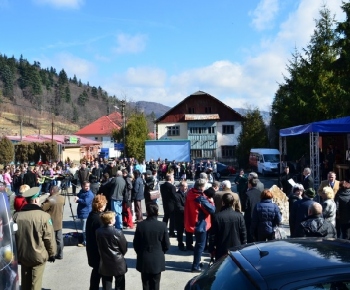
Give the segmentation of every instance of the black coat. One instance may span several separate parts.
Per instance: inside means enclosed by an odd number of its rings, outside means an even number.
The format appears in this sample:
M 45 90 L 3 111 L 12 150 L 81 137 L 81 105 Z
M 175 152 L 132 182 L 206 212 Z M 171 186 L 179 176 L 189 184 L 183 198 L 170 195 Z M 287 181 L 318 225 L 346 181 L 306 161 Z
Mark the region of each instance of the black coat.
M 338 214 L 338 218 L 337 222 L 339 222 L 339 224 L 349 224 L 350 222 L 350 189 L 340 189 L 337 193 L 335 197 L 335 201 L 337 205 Z
M 127 266 L 125 261 L 124 256 L 127 251 L 127 242 L 123 232 L 115 228 L 113 225 L 109 226 L 104 225 L 96 231 L 96 236 L 97 242 L 100 258 L 99 273 L 104 276 L 119 276 L 124 275 L 127 271 Z
M 336 238 L 337 236 L 336 230 L 334 226 L 323 218 L 322 215 L 311 215 L 313 216 L 308 216 L 305 220 L 301 222 L 296 230 L 296 232 L 295 236 L 298 237 L 317 237 L 332 238 Z
M 174 185 L 169 182 L 165 182 L 160 186 L 160 190 L 163 204 L 164 212 L 170 213 L 174 211 L 176 200 L 175 196 L 176 194 L 176 189 Z
M 291 228 L 291 237 L 295 237 L 297 231 L 299 227 L 301 222 L 307 218 L 308 214 L 308 209 L 310 205 L 315 202 L 313 200 L 305 197 L 303 197 L 303 198 L 293 203 L 292 211 L 289 218 L 290 219 L 289 223 L 293 225 Z
M 243 244 L 247 243 L 247 233 L 245 224 L 243 216 L 241 213 L 237 212 L 231 207 L 227 208 L 223 207 L 220 213 L 215 214 L 213 219 L 212 226 L 210 232 L 210 244 L 209 251 L 212 252 L 214 245 L 216 249 L 215 254 L 215 259 L 218 259 L 227 253 L 228 249 L 235 246 L 239 246 Z
M 251 220 L 254 207 L 255 209 L 256 204 L 260 202 L 261 191 L 259 189 L 255 188 L 252 188 L 246 192 L 245 208 L 244 215 L 244 219 L 246 223 L 247 228 L 249 227 L 250 229 Z
M 98 250 L 96 238 L 96 230 L 102 226 L 103 225 L 100 218 L 100 212 L 91 211 L 87 219 L 86 224 L 86 249 L 88 260 L 89 267 L 98 268 L 100 259 L 100 256 Z
M 36 186 L 37 184 L 37 178 L 36 174 L 31 171 L 28 171 L 24 174 L 23 179 L 23 184 L 26 184 L 31 187 L 31 188 Z
M 134 249 L 137 255 L 137 259 L 136 268 L 139 272 L 143 273 L 154 274 L 158 274 L 163 271 L 165 271 L 165 252 L 170 248 L 170 244 L 168 232 L 167 228 L 165 223 L 158 221 L 156 217 L 148 217 L 147 219 L 139 223 L 138 223 L 134 237 L 133 244 Z
M 175 212 L 175 224 L 184 225 L 184 207 L 186 198 L 186 194 L 181 192 L 182 191 L 178 190 L 175 195 L 174 214 Z
M 288 173 L 289 174 L 283 173 L 280 178 L 279 187 L 283 189 L 283 191 L 288 197 L 292 192 L 293 186 L 287 181 L 293 177 Z
M 144 186 L 143 179 L 140 177 L 138 177 L 134 180 L 133 184 L 132 193 L 132 200 L 140 201 L 144 199 Z
M 303 179 L 302 184 L 305 190 L 309 188 L 314 188 L 314 181 L 311 175 L 309 175 L 309 176 Z

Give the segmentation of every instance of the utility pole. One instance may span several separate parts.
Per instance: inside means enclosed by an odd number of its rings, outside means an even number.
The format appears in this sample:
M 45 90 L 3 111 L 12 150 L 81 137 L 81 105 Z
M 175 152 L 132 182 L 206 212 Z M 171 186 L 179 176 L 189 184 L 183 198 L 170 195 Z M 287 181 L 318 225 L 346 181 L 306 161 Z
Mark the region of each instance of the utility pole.
M 126 127 L 125 116 L 125 107 L 126 103 L 125 100 L 122 100 L 121 102 L 122 110 L 123 126 L 123 141 L 124 145 L 123 150 L 123 157 L 126 158 L 126 138 L 125 140 L 126 136 L 125 131 Z
M 54 148 L 53 141 L 53 131 L 54 127 L 53 116 L 54 116 L 52 112 L 51 130 L 51 162 L 53 162 L 53 146 Z

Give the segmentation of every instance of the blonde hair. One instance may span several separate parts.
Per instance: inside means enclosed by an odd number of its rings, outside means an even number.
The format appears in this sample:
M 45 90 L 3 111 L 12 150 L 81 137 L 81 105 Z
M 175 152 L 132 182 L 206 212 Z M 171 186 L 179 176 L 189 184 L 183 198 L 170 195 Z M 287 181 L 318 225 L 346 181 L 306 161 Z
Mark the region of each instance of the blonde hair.
M 22 185 L 21 185 L 19 189 L 19 192 L 22 196 L 23 193 L 30 189 L 30 186 L 26 184 Z
M 115 216 L 116 215 L 115 212 L 111 211 L 108 211 L 101 214 L 101 220 L 104 225 L 109 225 Z
M 331 187 L 327 186 L 323 188 L 323 192 L 325 195 L 327 199 L 334 199 L 335 194 L 334 193 L 333 189 Z

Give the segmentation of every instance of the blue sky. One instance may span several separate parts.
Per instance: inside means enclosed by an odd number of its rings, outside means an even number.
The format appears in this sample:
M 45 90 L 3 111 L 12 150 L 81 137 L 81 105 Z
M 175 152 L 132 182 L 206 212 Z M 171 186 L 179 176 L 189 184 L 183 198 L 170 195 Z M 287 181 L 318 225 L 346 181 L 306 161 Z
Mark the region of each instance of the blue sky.
M 54 66 L 59 72 L 63 67 L 70 78 L 75 75 L 85 83 L 89 81 L 91 86 L 100 86 L 112 95 L 132 101 L 147 101 L 156 102 L 172 107 L 191 94 L 199 90 L 205 91 L 232 107 L 258 107 L 262 110 L 269 110 L 278 85 L 282 82 L 288 60 L 295 47 L 301 50 L 309 41 L 315 27 L 314 20 L 319 18 L 319 10 L 324 3 L 339 20 L 345 19 L 341 9 L 341 0 L 251 0 L 247 1 L 229 0 L 212 1 L 208 0 L 178 0 L 174 1 L 158 0 L 101 0 L 0 0 L 0 53 L 19 58 L 21 54 L 30 62 L 39 61 L 43 68 Z

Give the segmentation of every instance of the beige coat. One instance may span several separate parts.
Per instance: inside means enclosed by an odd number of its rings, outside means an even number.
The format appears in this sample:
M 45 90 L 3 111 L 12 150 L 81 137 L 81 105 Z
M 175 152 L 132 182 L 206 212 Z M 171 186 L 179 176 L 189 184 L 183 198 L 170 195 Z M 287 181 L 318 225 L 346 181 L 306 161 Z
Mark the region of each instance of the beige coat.
M 224 189 L 223 191 L 219 191 L 215 193 L 214 200 L 215 206 L 216 208 L 215 213 L 220 212 L 222 205 L 222 196 L 226 193 L 230 193 L 233 195 L 234 199 L 233 209 L 238 212 L 241 212 L 241 204 L 240 199 L 238 194 L 233 192 L 229 189 Z
M 318 189 L 318 194 L 319 196 L 321 192 L 322 193 L 324 187 L 329 186 L 329 181 L 327 180 L 323 180 L 320 185 Z M 334 194 L 336 194 L 339 189 L 339 181 L 337 180 L 335 180 L 333 188 Z
M 56 231 L 61 230 L 63 226 L 62 222 L 63 218 L 63 214 L 65 202 L 65 197 L 59 194 L 56 194 L 49 196 L 43 204 L 42 203 L 42 208 L 45 212 L 49 213 L 52 219 L 54 231 Z
M 13 219 L 18 225 L 18 230 L 15 235 L 17 245 L 18 259 L 19 263 L 27 267 L 33 267 L 45 263 L 49 257 L 56 255 L 57 248 L 51 218 L 49 214 L 44 212 L 37 204 L 26 204 L 21 211 L 14 214 Z

